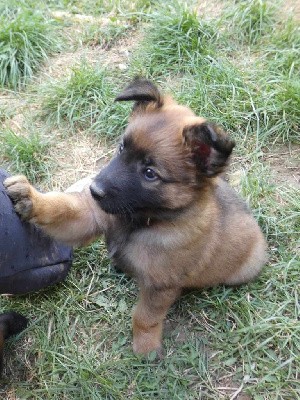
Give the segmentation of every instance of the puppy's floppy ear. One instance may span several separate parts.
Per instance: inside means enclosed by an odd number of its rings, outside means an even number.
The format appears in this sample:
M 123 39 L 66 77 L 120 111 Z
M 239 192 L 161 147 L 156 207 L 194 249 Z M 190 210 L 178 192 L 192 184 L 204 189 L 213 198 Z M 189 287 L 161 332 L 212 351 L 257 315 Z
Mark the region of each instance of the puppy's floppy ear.
M 191 148 L 193 159 L 199 172 L 208 177 L 212 177 L 222 172 L 226 166 L 230 155 L 235 144 L 235 142 L 229 138 L 227 134 L 220 128 L 214 124 L 207 122 L 199 122 L 185 126 L 183 130 L 183 135 L 185 143 Z
M 116 97 L 115 101 L 135 101 L 134 109 L 139 106 L 144 106 L 151 102 L 154 103 L 157 108 L 161 107 L 163 104 L 163 98 L 161 94 L 158 89 L 151 81 L 137 77 L 125 88 L 123 92 Z

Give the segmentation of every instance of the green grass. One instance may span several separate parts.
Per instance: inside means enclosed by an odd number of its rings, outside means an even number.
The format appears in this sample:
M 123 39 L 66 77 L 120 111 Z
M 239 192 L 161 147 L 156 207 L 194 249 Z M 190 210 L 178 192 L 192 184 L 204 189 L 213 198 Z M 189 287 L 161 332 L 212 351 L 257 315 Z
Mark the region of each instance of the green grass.
M 3 8 L 0 17 L 0 87 L 10 87 L 15 89 L 20 88 L 30 79 L 45 59 L 58 48 L 58 29 L 49 18 L 37 11 L 25 6 L 21 2 L 21 7 L 14 6 Z
M 147 359 L 132 354 L 131 312 L 137 298 L 138 290 L 134 281 L 115 271 L 110 265 L 104 242 L 98 241 L 86 248 L 76 250 L 73 267 L 65 283 L 38 293 L 17 297 L 0 297 L 1 310 L 14 309 L 30 317 L 30 325 L 26 331 L 9 342 L 6 354 L 6 368 L 0 390 L 2 398 L 39 399 L 93 399 L 231 400 L 236 392 L 255 400 L 288 400 L 300 398 L 299 371 L 300 367 L 299 280 L 300 193 L 298 183 L 288 184 L 296 170 L 284 169 L 284 161 L 291 158 L 296 166 L 299 155 L 299 53 L 300 49 L 299 22 L 286 17 L 280 10 L 280 4 L 263 1 L 227 1 L 222 16 L 198 16 L 194 0 L 187 3 L 136 1 L 81 1 L 51 0 L 46 3 L 53 10 L 61 8 L 68 12 L 102 16 L 112 21 L 108 28 L 97 28 L 87 24 L 86 41 L 79 45 L 79 53 L 100 51 L 97 65 L 74 58 L 69 75 L 58 79 L 50 74 L 41 85 L 37 82 L 18 96 L 25 100 L 20 111 L 14 105 L 13 91 L 3 92 L 3 105 L 0 98 L 0 120 L 7 127 L 12 126 L 14 111 L 31 117 L 34 122 L 34 130 L 27 121 L 17 134 L 7 128 L 2 129 L 0 139 L 0 160 L 14 172 L 22 172 L 43 186 L 52 171 L 56 174 L 55 155 L 52 149 L 52 160 L 47 159 L 49 146 L 71 134 L 77 151 L 76 140 L 91 135 L 102 143 L 107 139 L 116 139 L 125 126 L 132 104 L 113 103 L 115 97 L 133 75 L 138 73 L 153 79 L 198 114 L 224 126 L 237 141 L 231 170 L 239 182 L 236 188 L 247 201 L 267 238 L 269 246 L 269 261 L 257 281 L 235 288 L 220 287 L 186 294 L 171 309 L 167 317 L 164 339 L 165 358 L 156 361 L 152 353 Z M 128 70 L 119 71 L 115 61 L 120 37 L 130 37 L 132 25 L 137 30 L 137 42 L 129 47 Z M 268 161 L 275 154 L 288 182 L 281 185 Z M 65 154 L 56 153 L 61 163 L 64 156 L 67 169 L 72 165 L 67 147 Z M 90 165 L 80 158 L 74 167 L 80 171 L 88 170 Z M 26 3 L 35 12 L 34 3 Z M 47 14 L 46 8 L 41 7 L 43 16 Z M 51 142 L 45 142 L 45 137 L 51 137 Z
M 290 17 L 288 20 L 280 24 L 279 29 L 272 35 L 270 44 L 266 48 L 266 54 L 270 67 L 274 70 L 276 70 L 288 77 L 297 76 L 300 72 L 300 62 L 299 58 L 300 46 L 300 32 L 298 24 Z
M 39 133 L 35 132 L 25 136 L 16 133 L 12 130 L 7 128 L 1 131 L 0 134 L 1 149 L 0 151 L 3 162 L 9 168 L 11 173 L 16 173 L 25 174 L 28 178 L 34 182 L 36 182 L 40 179 L 44 178 L 47 174 L 47 148 L 50 143 L 41 137 Z
M 267 0 L 242 0 L 236 2 L 235 6 L 231 7 L 226 19 L 227 23 L 232 29 L 238 40 L 246 44 L 255 44 L 266 35 L 272 32 L 272 28 L 275 21 L 274 14 L 275 16 L 275 10 L 273 4 Z
M 99 16 L 100 15 L 107 14 L 119 16 L 119 15 L 130 14 L 134 15 L 139 19 L 144 13 L 148 12 L 152 5 L 156 1 L 148 0 L 98 0 L 94 1 L 86 0 L 48 0 L 47 2 L 51 8 L 56 9 L 58 8 L 76 14 L 93 15 Z
M 228 54 L 234 66 L 242 66 L 244 85 L 247 89 L 250 102 L 242 99 L 244 107 L 248 105 L 248 114 L 242 113 L 246 119 L 252 120 L 250 126 L 254 132 L 260 131 L 260 136 L 263 140 L 267 137 L 273 141 L 290 141 L 299 142 L 299 128 L 300 124 L 299 113 L 299 81 L 298 76 L 300 72 L 299 56 L 300 48 L 300 37 L 299 24 L 290 17 L 286 20 L 280 20 L 278 6 L 273 6 L 270 2 L 258 0 L 240 1 L 230 8 L 223 21 L 228 37 Z M 250 69 L 243 65 L 245 58 L 251 60 Z M 236 46 L 236 41 L 238 37 L 241 42 L 241 46 Z M 249 105 L 252 110 L 249 115 Z M 256 25 L 251 23 L 256 20 Z M 237 109 L 239 113 L 239 102 Z
M 295 188 L 290 187 L 286 188 L 280 187 L 270 180 L 272 173 L 269 168 L 252 159 L 252 165 L 242 177 L 241 182 L 241 193 L 248 201 L 251 206 L 256 217 L 263 229 L 271 245 L 271 242 L 276 248 L 280 246 L 279 256 L 283 250 L 288 249 L 292 250 L 296 246 L 299 239 L 300 227 L 300 198 L 299 191 Z M 277 208 L 280 203 L 280 209 Z
M 147 26 L 141 44 L 133 54 L 128 76 L 140 75 L 154 78 L 163 83 L 168 78 L 169 88 L 179 100 L 188 104 L 197 112 L 222 124 L 231 132 L 255 136 L 260 143 L 271 138 L 274 141 L 299 141 L 299 90 L 298 86 L 299 62 L 299 28 L 290 18 L 286 24 L 280 22 L 276 25 L 274 7 L 265 1 L 244 1 L 232 5 L 226 15 L 219 20 L 206 20 L 194 11 L 181 5 L 177 7 L 165 6 L 163 10 L 155 11 L 150 15 L 150 22 Z M 245 39 L 246 35 L 248 46 L 254 45 L 252 69 L 242 65 L 245 57 L 252 57 L 251 50 L 245 48 Z M 233 23 L 238 20 L 246 26 L 248 22 L 252 27 L 250 31 L 243 31 L 243 26 L 235 27 L 231 32 L 227 25 L 229 18 Z M 255 14 L 258 20 L 252 24 Z M 237 46 L 237 40 L 242 39 L 241 44 Z
M 178 2 L 174 5 L 168 6 L 168 4 L 161 8 L 161 4 L 150 16 L 151 23 L 144 32 L 144 39 L 141 44 L 141 47 L 137 50 L 132 62 L 132 66 L 133 74 L 139 74 L 145 76 L 155 76 L 177 71 L 187 71 L 196 65 L 200 65 L 203 60 L 214 55 L 215 43 L 218 39 L 218 31 L 215 25 L 197 17 L 197 13 Z
M 256 98 L 261 119 L 275 140 L 292 141 L 299 142 L 300 113 L 299 115 L 300 99 L 299 77 L 300 69 L 299 55 L 300 53 L 300 32 L 296 23 L 291 18 L 285 24 L 280 23 L 277 30 L 270 38 L 270 42 L 262 47 L 262 59 L 257 62 L 256 83 L 259 87 Z
M 265 107 L 263 112 L 266 112 L 267 123 L 272 131 L 272 135 L 277 139 L 286 141 L 290 140 L 299 141 L 300 115 L 300 83 L 298 78 L 285 78 L 279 77 L 266 82 L 265 91 Z
M 74 129 L 88 129 L 92 131 L 97 135 L 111 138 L 115 137 L 121 133 L 121 129 L 124 125 L 128 112 L 124 106 L 113 102 L 116 95 L 116 88 L 111 78 L 108 73 L 104 68 L 94 67 L 86 62 L 81 62 L 81 64 L 72 68 L 71 74 L 68 78 L 49 83 L 43 87 L 40 93 L 41 97 L 41 108 L 42 118 L 53 126 L 62 126 L 74 131 Z
M 8 119 L 12 117 L 13 115 L 13 111 L 11 110 L 6 106 L 1 106 L 0 109 L 0 122 L 3 123 Z
M 59 126 L 66 123 L 73 127 L 79 126 L 85 128 L 90 127 L 100 115 L 103 108 L 112 100 L 110 94 L 110 88 L 106 83 L 106 72 L 102 69 L 95 69 L 83 61 L 80 65 L 72 68 L 71 75 L 66 79 L 50 82 L 43 88 L 42 95 L 42 113 L 44 118 L 47 119 L 55 125 Z
M 202 68 L 195 68 L 194 73 L 186 74 L 180 79 L 181 85 L 179 90 L 175 90 L 174 94 L 178 101 L 188 105 L 199 115 L 202 115 L 224 126 L 224 128 L 234 133 L 237 129 L 242 130 L 249 122 L 249 116 L 252 112 L 251 103 L 251 93 L 243 77 L 237 69 L 231 64 L 221 58 L 217 60 L 207 60 L 203 63 Z
M 103 26 L 99 26 L 99 23 L 87 24 L 84 31 L 83 39 L 83 43 L 91 46 L 95 46 L 99 45 L 103 48 L 107 50 L 113 46 L 123 37 L 129 34 L 133 26 L 130 21 L 125 19 L 121 20 L 114 18 L 107 23 Z

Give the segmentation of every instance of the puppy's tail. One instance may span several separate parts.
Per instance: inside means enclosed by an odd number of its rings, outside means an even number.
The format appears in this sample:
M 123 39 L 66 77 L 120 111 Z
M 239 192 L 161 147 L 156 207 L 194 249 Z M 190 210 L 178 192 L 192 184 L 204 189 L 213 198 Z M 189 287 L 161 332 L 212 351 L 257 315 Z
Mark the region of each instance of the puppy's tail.
M 17 334 L 27 327 L 28 321 L 24 316 L 18 313 L 12 311 L 6 313 L 0 314 L 0 377 L 3 369 L 3 353 L 5 340 L 11 336 Z

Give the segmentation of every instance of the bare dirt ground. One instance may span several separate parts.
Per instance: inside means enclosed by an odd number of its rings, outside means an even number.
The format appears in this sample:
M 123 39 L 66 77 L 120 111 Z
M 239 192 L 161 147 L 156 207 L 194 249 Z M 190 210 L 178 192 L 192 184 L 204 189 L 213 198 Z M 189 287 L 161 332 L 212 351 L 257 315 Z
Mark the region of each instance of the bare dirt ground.
M 140 31 L 131 30 L 129 36 L 120 40 L 115 47 L 113 46 L 107 50 L 98 45 L 81 47 L 80 44 L 71 42 L 75 40 L 70 37 L 78 37 L 82 32 L 82 26 L 76 24 L 72 29 L 68 28 L 67 33 L 70 39 L 72 50 L 59 54 L 51 58 L 46 62 L 39 75 L 38 81 L 42 82 L 47 78 L 58 79 L 69 75 L 73 67 L 79 64 L 81 60 L 85 60 L 93 65 L 99 64 L 111 68 L 115 68 L 126 69 L 127 67 L 129 57 L 134 47 L 138 42 L 140 38 Z
M 93 137 L 86 135 L 82 132 L 82 135 L 72 136 L 68 138 L 59 140 L 56 146 L 50 150 L 50 156 L 55 162 L 55 169 L 51 176 L 51 180 L 47 182 L 47 189 L 65 190 L 75 182 L 83 178 L 91 175 L 109 161 L 115 149 L 110 148 L 105 142 L 100 142 Z
M 207 18 L 212 17 L 210 18 L 215 18 L 221 15 L 222 12 L 226 6 L 225 2 L 218 0 L 211 1 L 207 0 L 202 1 L 198 2 L 197 11 L 198 15 L 202 15 L 204 14 Z
M 281 145 L 273 148 L 271 153 L 265 155 L 265 163 L 270 166 L 271 169 L 274 174 L 274 178 L 277 184 L 289 184 L 296 187 L 300 188 L 300 145 Z
M 300 4 L 299 0 L 285 0 L 281 6 L 284 12 L 286 12 L 294 18 L 295 20 L 300 21 Z

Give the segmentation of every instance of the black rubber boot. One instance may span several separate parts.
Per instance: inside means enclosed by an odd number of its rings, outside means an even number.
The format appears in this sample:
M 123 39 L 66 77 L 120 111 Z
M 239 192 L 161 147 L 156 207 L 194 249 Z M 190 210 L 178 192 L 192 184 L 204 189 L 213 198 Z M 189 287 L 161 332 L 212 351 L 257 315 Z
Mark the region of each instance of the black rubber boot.
M 71 266 L 72 260 L 72 248 L 57 242 L 45 234 L 38 228 L 31 224 L 21 221 L 19 217 L 14 210 L 13 205 L 6 193 L 3 183 L 4 179 L 9 176 L 5 171 L 0 169 L 0 294 L 22 294 L 39 290 L 46 287 L 57 283 L 65 279 Z
M 0 314 L 0 378 L 1 378 L 3 367 L 3 354 L 4 344 L 5 340 L 11 336 L 19 333 L 28 326 L 28 320 L 22 315 L 13 311 L 5 313 Z

